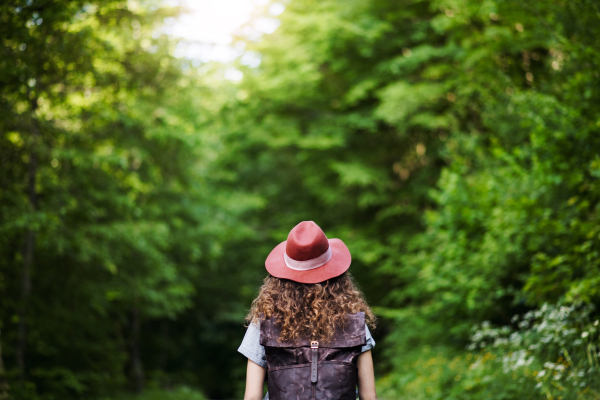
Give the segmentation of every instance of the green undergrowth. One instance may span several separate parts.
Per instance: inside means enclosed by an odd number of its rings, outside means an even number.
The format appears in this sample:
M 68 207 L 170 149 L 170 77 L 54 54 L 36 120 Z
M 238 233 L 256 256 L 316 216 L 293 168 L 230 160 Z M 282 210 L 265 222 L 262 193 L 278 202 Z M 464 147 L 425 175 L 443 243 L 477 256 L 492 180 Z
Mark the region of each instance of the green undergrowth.
M 512 320 L 512 325 L 496 328 L 487 322 L 473 326 L 469 345 L 461 352 L 446 346 L 409 349 L 391 357 L 394 364 L 393 371 L 378 381 L 378 395 L 383 399 L 473 400 L 482 399 L 500 400 L 519 399 L 585 400 L 600 399 L 600 324 L 594 307 L 589 305 L 555 306 L 545 304 L 538 310 L 515 316 Z
M 112 397 L 105 397 L 100 400 L 205 400 L 207 399 L 200 391 L 186 386 L 182 386 L 171 390 L 159 389 L 150 389 L 138 394 L 123 394 Z

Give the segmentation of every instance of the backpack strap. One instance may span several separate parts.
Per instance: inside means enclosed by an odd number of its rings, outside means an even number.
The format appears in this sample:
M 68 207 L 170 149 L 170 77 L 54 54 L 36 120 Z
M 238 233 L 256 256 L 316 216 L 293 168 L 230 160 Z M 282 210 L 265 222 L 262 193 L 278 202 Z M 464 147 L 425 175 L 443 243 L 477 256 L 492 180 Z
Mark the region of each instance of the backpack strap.
M 311 380 L 312 384 L 317 382 L 318 368 L 318 352 L 319 342 L 317 341 L 311 341 Z

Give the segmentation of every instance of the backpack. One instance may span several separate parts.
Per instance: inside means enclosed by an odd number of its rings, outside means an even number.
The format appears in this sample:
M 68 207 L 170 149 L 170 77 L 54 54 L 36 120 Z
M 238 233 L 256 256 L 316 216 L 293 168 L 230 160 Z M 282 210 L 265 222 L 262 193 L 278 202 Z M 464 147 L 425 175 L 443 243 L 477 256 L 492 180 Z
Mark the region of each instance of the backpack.
M 333 338 L 329 342 L 325 343 L 303 339 L 292 342 L 288 341 L 280 341 L 281 328 L 270 318 L 262 319 L 260 325 L 260 344 L 264 346 L 267 365 L 267 376 L 269 400 L 355 400 L 358 377 L 357 361 L 363 347 L 366 343 L 365 318 L 363 312 L 347 315 L 345 326 L 336 328 Z

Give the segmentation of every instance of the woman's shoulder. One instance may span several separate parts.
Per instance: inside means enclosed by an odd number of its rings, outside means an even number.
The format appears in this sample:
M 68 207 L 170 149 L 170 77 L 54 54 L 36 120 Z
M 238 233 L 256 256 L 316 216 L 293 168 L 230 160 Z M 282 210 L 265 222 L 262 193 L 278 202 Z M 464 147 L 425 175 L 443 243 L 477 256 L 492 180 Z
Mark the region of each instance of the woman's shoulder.
M 365 324 L 365 330 L 366 344 L 362 347 L 361 352 L 364 352 L 370 350 L 374 348 L 376 343 L 372 336 L 370 331 L 366 323 Z
M 250 324 L 247 329 L 244 337 L 241 344 L 238 349 L 238 353 L 239 352 L 257 364 L 263 367 L 266 367 L 266 363 L 265 352 L 264 347 L 260 343 L 260 322 L 258 321 Z

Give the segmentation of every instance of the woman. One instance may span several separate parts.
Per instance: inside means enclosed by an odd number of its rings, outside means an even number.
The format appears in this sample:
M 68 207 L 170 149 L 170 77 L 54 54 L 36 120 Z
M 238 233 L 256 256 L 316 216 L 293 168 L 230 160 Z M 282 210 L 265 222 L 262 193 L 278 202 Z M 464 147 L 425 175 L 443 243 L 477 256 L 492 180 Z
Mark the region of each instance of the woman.
M 356 400 L 356 385 L 361 400 L 375 400 L 376 396 L 371 351 L 375 344 L 366 325 L 374 327 L 375 317 L 347 271 L 351 263 L 350 251 L 340 239 L 328 239 L 320 228 L 312 221 L 304 221 L 292 229 L 287 240 L 275 247 L 268 257 L 265 264 L 269 273 L 247 317 L 249 326 L 239 351 L 248 358 L 245 400 L 258 400 L 262 398 L 264 381 L 267 374 L 269 400 L 300 399 L 321 399 Z

